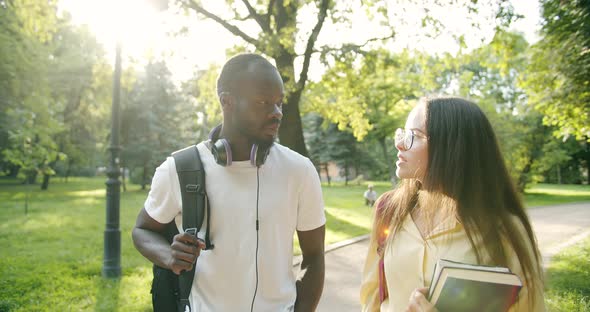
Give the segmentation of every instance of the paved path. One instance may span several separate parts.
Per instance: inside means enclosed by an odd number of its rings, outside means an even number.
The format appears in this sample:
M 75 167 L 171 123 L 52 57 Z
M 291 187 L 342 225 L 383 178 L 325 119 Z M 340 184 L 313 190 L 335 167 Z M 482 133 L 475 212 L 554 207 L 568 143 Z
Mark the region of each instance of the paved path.
M 368 247 L 368 240 L 366 239 L 328 252 L 325 257 L 326 265 L 326 277 L 323 295 L 318 308 L 318 312 L 360 312 L 359 297 L 359 288 L 363 263 Z M 561 249 L 573 244 L 590 235 L 590 203 L 579 203 L 535 208 L 528 210 L 539 245 L 542 254 L 546 262 Z

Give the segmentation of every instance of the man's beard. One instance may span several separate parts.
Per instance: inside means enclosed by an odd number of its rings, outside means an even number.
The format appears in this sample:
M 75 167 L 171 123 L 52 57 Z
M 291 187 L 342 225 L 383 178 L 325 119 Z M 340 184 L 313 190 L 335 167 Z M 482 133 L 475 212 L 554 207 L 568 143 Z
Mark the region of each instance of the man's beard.
M 254 143 L 258 145 L 260 147 L 258 148 L 268 149 L 275 143 L 276 139 L 277 138 L 273 138 L 273 139 L 266 140 L 260 139 L 254 139 Z
M 245 129 L 244 133 L 247 133 L 249 140 L 252 144 L 256 144 L 261 148 L 265 149 L 269 149 L 276 141 L 278 134 L 269 139 L 265 137 L 258 137 L 251 132 Z M 276 119 L 272 119 L 274 120 L 269 121 L 264 124 L 262 128 L 276 124 L 280 125 L 281 121 L 282 120 Z
M 258 140 L 258 142 L 256 142 L 259 146 L 265 148 L 269 148 L 273 145 L 277 138 L 278 134 L 278 132 L 275 137 L 274 135 L 271 139 L 265 140 Z M 281 119 L 274 118 L 264 125 L 265 127 L 267 126 L 278 125 L 280 130 Z

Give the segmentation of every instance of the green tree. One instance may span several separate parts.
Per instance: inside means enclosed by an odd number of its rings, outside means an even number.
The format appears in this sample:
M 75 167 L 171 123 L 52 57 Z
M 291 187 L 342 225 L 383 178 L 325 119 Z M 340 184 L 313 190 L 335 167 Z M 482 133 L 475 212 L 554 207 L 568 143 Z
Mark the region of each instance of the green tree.
M 220 68 L 215 65 L 210 65 L 207 69 L 197 71 L 194 77 L 183 83 L 183 94 L 187 97 L 187 101 L 193 102 L 197 113 L 198 121 L 196 137 L 200 140 L 206 139 L 210 130 L 217 125 L 221 123 L 222 117 L 221 107 L 216 90 L 216 81 Z
M 328 168 L 329 161 L 331 160 L 328 150 L 326 147 L 326 136 L 324 124 L 324 120 L 318 113 L 309 113 L 303 116 L 304 135 L 310 159 L 315 163 L 319 175 L 323 169 L 327 178 L 328 185 L 331 185 L 331 177 Z
M 303 116 L 304 124 L 304 133 L 310 157 L 314 162 L 320 173 L 323 169 L 330 185 L 332 178 L 328 170 L 329 163 L 335 163 L 341 170 L 338 175 L 345 177 L 345 184 L 348 184 L 350 178 L 356 177 L 367 169 L 371 164 L 372 155 L 364 151 L 362 142 L 358 142 L 352 133 L 346 130 L 340 130 L 337 124 L 328 121 L 316 113 L 309 113 Z
M 513 33 L 500 30 L 495 35 L 492 41 L 488 44 L 468 53 L 461 53 L 449 62 L 450 66 L 447 72 L 450 91 L 474 101 L 482 108 L 493 125 L 507 164 L 514 180 L 520 190 L 524 190 L 527 183 L 531 181 L 531 169 L 533 164 L 541 155 L 542 147 L 547 137 L 547 132 L 541 123 L 540 115 L 533 112 L 527 105 L 527 99 L 524 91 L 519 85 L 520 80 L 526 69 L 526 52 L 529 45 L 521 34 Z
M 285 82 L 287 92 L 283 111 L 284 115 L 283 123 L 279 135 L 281 143 L 304 155 L 308 155 L 303 135 L 299 104 L 307 83 L 312 54 L 319 53 L 322 60 L 326 55 L 335 54 L 360 49 L 373 41 L 393 38 L 395 33 L 389 25 L 390 16 L 388 10 L 393 5 L 388 1 L 378 0 L 362 1 L 360 8 L 347 1 L 321 0 L 302 0 L 288 1 L 282 0 L 226 1 L 230 14 L 215 13 L 205 7 L 200 0 L 179 0 L 182 6 L 214 21 L 262 53 L 273 58 Z M 369 38 L 364 44 L 342 42 L 338 47 L 328 45 L 318 44 L 318 38 L 324 24 L 343 25 L 350 25 L 352 14 L 360 9 L 365 11 L 368 16 L 379 21 L 388 31 L 383 37 Z M 432 6 L 442 6 L 458 3 L 465 6 L 471 13 L 477 13 L 480 7 L 496 8 L 496 17 L 499 27 L 508 25 L 515 17 L 508 0 L 469 1 L 465 3 L 454 1 L 433 0 L 428 3 L 415 1 L 416 7 L 422 4 L 425 15 L 422 21 L 422 27 L 441 32 L 441 24 L 429 13 Z M 247 22 L 258 27 L 253 36 Z M 310 26 L 307 16 L 315 16 Z M 401 18 L 394 13 L 394 18 Z
M 193 131 L 198 115 L 187 114 L 187 112 L 196 112 L 191 103 L 182 100 L 180 92 L 171 79 L 171 74 L 163 61 L 155 61 L 149 63 L 133 88 L 123 111 L 122 138 L 123 151 L 122 156 L 124 163 L 131 168 L 132 176 L 144 189 L 151 179 L 151 174 L 158 165 L 168 156 L 170 152 L 184 147 L 190 140 L 194 142 Z
M 396 127 L 402 127 L 409 111 L 419 96 L 429 93 L 426 89 L 433 87 L 431 63 L 428 56 L 415 52 L 404 51 L 400 53 L 393 54 L 384 50 L 373 50 L 360 55 L 352 53 L 343 56 L 335 62 L 334 66 L 324 74 L 321 82 L 311 84 L 304 101 L 305 105 L 305 111 L 315 111 L 337 125 L 340 130 L 349 129 L 360 142 L 365 139 L 378 143 L 380 150 L 380 161 L 375 162 L 386 166 L 389 173 L 389 180 L 394 177 L 394 159 L 390 153 L 393 148 L 390 144 Z
M 357 145 L 357 141 L 353 135 L 349 132 L 339 130 L 337 125 L 333 124 L 329 124 L 326 130 L 325 141 L 325 146 L 328 147 L 328 152 L 330 159 L 334 160 L 335 162 L 342 170 L 341 174 L 345 179 L 345 185 L 348 185 L 349 179 L 359 174 L 360 161 Z
M 464 97 L 471 98 L 483 108 L 494 127 L 508 166 L 515 182 L 520 190 L 524 190 L 528 183 L 542 181 L 542 176 L 550 169 L 562 166 L 571 159 L 571 152 L 565 152 L 557 139 L 550 135 L 554 128 L 541 123 L 544 116 L 531 108 L 527 94 L 523 86 L 528 72 L 528 59 L 529 45 L 521 34 L 502 31 L 498 31 L 490 44 L 481 47 L 467 54 L 461 54 L 447 64 L 452 64 L 446 72 L 448 82 L 456 88 L 456 93 Z
M 55 134 L 55 140 L 59 151 L 68 156 L 62 174 L 68 177 L 73 170 L 80 173 L 85 167 L 87 171 L 97 165 L 100 145 L 106 138 L 106 126 L 110 111 L 111 81 L 111 70 L 105 59 L 105 53 L 94 37 L 86 27 L 73 26 L 67 16 L 60 20 L 58 29 L 51 43 L 53 50 L 49 63 L 50 73 L 48 80 L 56 116 L 63 126 L 62 130 Z M 47 186 L 50 175 L 44 175 L 43 185 Z M 57 161 L 51 164 L 54 169 Z
M 299 103 L 308 80 L 308 75 L 312 54 L 326 49 L 316 46 L 317 39 L 328 17 L 337 23 L 347 20 L 346 15 L 352 9 L 347 5 L 328 0 L 310 1 L 285 1 L 281 0 L 259 1 L 254 2 L 245 0 L 240 4 L 236 1 L 226 1 L 232 13 L 224 16 L 212 12 L 203 6 L 200 1 L 188 0 L 180 0 L 183 6 L 218 23 L 233 34 L 241 38 L 260 52 L 274 59 L 277 66 L 285 83 L 287 93 L 285 99 L 283 123 L 280 129 L 279 135 L 281 143 L 304 155 L 308 154 L 303 136 Z M 255 22 L 258 27 L 258 34 L 254 36 L 248 34 L 244 29 L 239 27 L 245 19 Z M 305 9 L 315 12 L 315 19 L 311 25 L 305 24 L 299 17 Z M 375 3 L 373 9 L 385 14 L 387 5 Z M 304 38 L 301 43 L 304 49 L 295 49 L 299 38 Z M 300 69 L 297 74 L 295 63 L 301 61 Z
M 544 115 L 544 123 L 556 127 L 556 135 L 562 137 L 574 136 L 578 139 L 590 140 L 590 22 L 590 2 L 586 0 L 573 0 L 569 1 L 553 0 L 541 0 L 543 23 L 541 34 L 541 39 L 533 47 L 530 70 L 526 82 L 531 104 Z
M 36 176 L 37 170 L 47 170 L 46 159 L 55 155 L 55 143 L 51 138 L 51 132 L 60 126 L 48 114 L 52 113 L 50 104 L 47 98 L 49 91 L 45 77 L 47 70 L 46 61 L 50 52 L 46 44 L 52 37 L 56 27 L 56 1 L 11 0 L 0 2 L 0 72 L 0 148 L 1 152 L 0 169 L 6 168 L 15 176 L 21 166 L 31 178 Z

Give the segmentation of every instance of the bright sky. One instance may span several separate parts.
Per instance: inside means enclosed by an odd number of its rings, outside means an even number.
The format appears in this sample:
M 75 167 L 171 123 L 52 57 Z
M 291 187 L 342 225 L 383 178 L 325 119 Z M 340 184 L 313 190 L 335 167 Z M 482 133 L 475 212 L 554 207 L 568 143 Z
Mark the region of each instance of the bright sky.
M 222 64 L 226 58 L 226 49 L 244 42 L 212 21 L 195 16 L 183 16 L 176 13 L 178 8 L 170 7 L 167 11 L 157 12 L 147 4 L 145 0 L 60 0 L 60 9 L 70 12 L 74 23 L 88 26 L 105 48 L 110 58 L 114 59 L 115 44 L 118 37 L 122 42 L 125 59 L 131 57 L 141 64 L 150 55 L 163 55 L 176 79 L 181 80 L 189 78 L 196 68 L 206 68 L 209 63 Z M 419 24 L 423 10 L 407 5 L 390 6 L 390 20 L 400 21 L 399 16 L 404 16 L 405 23 L 396 25 L 397 35 L 390 46 L 391 50 L 399 50 L 403 48 L 420 49 L 435 52 L 456 52 L 458 47 L 452 35 L 463 34 L 469 47 L 473 48 L 492 38 L 494 25 L 481 25 L 481 30 L 474 32 L 469 30 L 466 10 L 459 5 L 441 10 L 432 10 L 431 14 L 445 25 L 445 30 L 435 39 L 425 37 L 419 34 L 420 29 Z M 363 10 L 354 7 L 353 28 L 344 28 L 325 23 L 318 40 L 319 44 L 350 42 L 360 43 L 380 33 L 378 26 L 366 18 Z M 524 33 L 529 43 L 537 40 L 536 32 L 539 28 L 539 0 L 513 0 L 515 12 L 526 16 L 511 27 Z M 222 9 L 225 1 L 213 0 L 202 1 L 211 12 L 230 14 Z M 320 79 L 322 67 L 316 60 L 311 64 L 310 75 L 312 79 Z M 251 23 L 239 27 L 245 27 L 247 33 L 254 35 L 257 27 Z M 183 36 L 174 36 L 174 32 L 183 26 L 188 26 L 188 32 Z M 307 25 L 312 25 L 316 15 L 309 11 L 302 19 L 312 19 Z M 297 46 L 297 51 L 303 51 L 303 46 Z M 491 12 L 481 12 L 485 15 Z
M 121 39 L 124 57 L 130 57 L 140 62 L 151 55 L 164 55 L 167 62 L 172 71 L 178 79 L 185 79 L 190 77 L 195 67 L 206 68 L 210 62 L 223 63 L 226 49 L 242 42 L 210 20 L 200 20 L 194 16 L 185 17 L 174 13 L 175 7 L 163 12 L 158 12 L 147 4 L 145 0 L 60 0 L 60 9 L 70 13 L 75 24 L 88 26 L 105 48 L 110 58 L 114 60 L 114 53 L 117 39 Z M 190 31 L 186 35 L 174 36 L 175 32 L 185 25 L 189 26 Z M 214 1 L 218 3 L 223 1 Z

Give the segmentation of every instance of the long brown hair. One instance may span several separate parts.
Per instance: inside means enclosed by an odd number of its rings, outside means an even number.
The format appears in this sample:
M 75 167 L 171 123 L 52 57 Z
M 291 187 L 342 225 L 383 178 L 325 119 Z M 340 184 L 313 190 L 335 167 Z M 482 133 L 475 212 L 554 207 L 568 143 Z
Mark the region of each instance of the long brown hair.
M 376 204 L 378 208 L 374 221 L 373 238 L 381 237 L 386 230 L 394 236 L 404 219 L 415 209 L 421 190 L 453 199 L 457 217 L 462 223 L 479 263 L 483 261 L 483 252 L 490 256 L 493 265 L 508 266 L 507 249 L 502 243 L 503 240 L 507 241 L 518 257 L 531 298 L 537 285 L 542 285 L 542 271 L 540 265 L 540 257 L 534 234 L 520 198 L 509 175 L 491 124 L 480 108 L 472 102 L 459 98 L 435 98 L 421 100 L 426 106 L 426 124 L 428 139 L 428 166 L 423 183 L 413 179 L 402 180 L 396 189 L 385 193 Z M 521 235 L 518 224 L 513 222 L 514 216 L 520 221 L 526 231 L 526 236 Z M 476 239 L 481 239 L 483 249 L 476 244 Z M 528 252 L 529 246 L 533 247 L 533 255 Z

